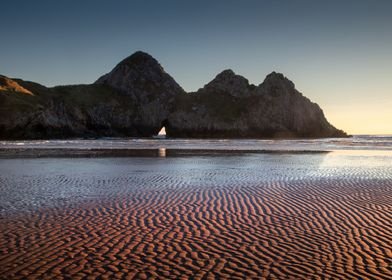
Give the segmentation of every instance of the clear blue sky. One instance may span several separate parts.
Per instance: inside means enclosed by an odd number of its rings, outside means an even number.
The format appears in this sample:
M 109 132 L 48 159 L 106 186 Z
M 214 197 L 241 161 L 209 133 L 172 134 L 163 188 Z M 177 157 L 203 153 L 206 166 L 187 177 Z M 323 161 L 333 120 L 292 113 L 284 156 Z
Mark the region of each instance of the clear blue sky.
M 146 51 L 158 59 L 164 68 L 188 91 L 197 90 L 224 69 L 230 68 L 257 84 L 261 83 L 266 75 L 274 70 L 283 73 L 294 82 L 299 90 L 322 107 L 331 123 L 352 133 L 392 133 L 392 0 L 330 0 L 224 1 L 172 1 L 168 0 L 152 1 L 94 1 L 88 0 L 70 1 L 22 1 L 14 0 L 1 3 L 0 25 L 2 29 L 0 49 L 0 74 L 31 80 L 50 86 L 60 84 L 91 83 L 101 75 L 111 70 L 120 60 L 138 50 Z

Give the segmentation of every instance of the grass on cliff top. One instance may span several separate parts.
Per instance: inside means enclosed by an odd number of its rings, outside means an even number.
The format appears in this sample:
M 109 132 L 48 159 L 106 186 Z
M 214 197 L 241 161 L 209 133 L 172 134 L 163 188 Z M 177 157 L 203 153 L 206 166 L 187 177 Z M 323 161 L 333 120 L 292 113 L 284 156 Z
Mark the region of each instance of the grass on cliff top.
M 22 86 L 31 91 L 34 95 L 29 95 L 24 93 L 12 91 L 0 91 L 0 101 L 2 113 L 7 114 L 14 111 L 31 111 L 40 110 L 47 107 L 52 103 L 62 103 L 67 106 L 72 107 L 77 107 L 82 109 L 101 104 L 113 104 L 121 108 L 128 110 L 132 110 L 136 107 L 133 100 L 130 97 L 120 93 L 108 87 L 100 85 L 81 85 L 59 86 L 51 88 L 47 88 L 41 85 L 35 83 L 18 80 L 18 83 L 22 84 Z
M 131 108 L 134 107 L 134 102 L 130 97 L 120 93 L 113 89 L 109 87 L 100 85 L 71 85 L 69 86 L 58 86 L 51 89 L 52 91 L 53 97 L 57 101 L 64 101 L 67 105 L 84 106 L 90 106 L 95 104 L 116 102 L 118 105 Z

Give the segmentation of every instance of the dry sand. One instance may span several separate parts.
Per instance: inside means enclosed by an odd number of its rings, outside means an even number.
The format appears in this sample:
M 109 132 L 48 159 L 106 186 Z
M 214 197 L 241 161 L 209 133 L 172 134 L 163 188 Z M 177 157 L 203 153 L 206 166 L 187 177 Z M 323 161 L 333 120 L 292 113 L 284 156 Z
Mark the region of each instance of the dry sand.
M 0 220 L 0 279 L 150 279 L 159 278 L 182 279 L 225 279 L 264 278 L 277 279 L 319 279 L 323 278 L 346 279 L 392 279 L 392 200 L 392 182 L 388 180 L 351 180 L 321 179 L 266 182 L 258 184 L 246 184 L 228 188 L 195 185 L 193 189 L 167 186 L 159 189 L 141 189 L 94 203 L 86 203 L 64 209 L 54 208 L 8 216 Z

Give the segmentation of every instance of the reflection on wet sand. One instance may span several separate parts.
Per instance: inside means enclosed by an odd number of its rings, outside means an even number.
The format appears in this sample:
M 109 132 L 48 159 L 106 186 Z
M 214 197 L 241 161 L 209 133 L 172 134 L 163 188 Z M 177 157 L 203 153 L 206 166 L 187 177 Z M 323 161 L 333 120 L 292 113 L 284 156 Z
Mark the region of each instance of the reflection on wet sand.
M 159 148 L 158 151 L 158 156 L 161 157 L 166 157 L 166 148 Z

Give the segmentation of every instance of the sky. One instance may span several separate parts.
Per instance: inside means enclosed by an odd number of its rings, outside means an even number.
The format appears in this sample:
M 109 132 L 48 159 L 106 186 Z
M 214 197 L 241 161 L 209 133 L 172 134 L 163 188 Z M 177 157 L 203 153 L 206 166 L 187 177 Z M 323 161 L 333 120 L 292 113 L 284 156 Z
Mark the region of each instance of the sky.
M 297 89 L 323 109 L 328 120 L 335 126 L 352 134 L 392 134 L 392 0 L 287 0 L 263 1 L 202 0 L 194 1 L 156 0 L 132 1 L 112 0 L 24 1 L 14 0 L 1 3 L 0 25 L 3 29 L 0 44 L 0 74 L 15 78 L 30 80 L 49 86 L 68 84 L 92 83 L 101 75 L 110 71 L 117 63 L 137 50 L 148 52 L 159 61 L 166 71 L 187 91 L 195 91 L 210 81 L 221 71 L 229 68 L 248 79 L 253 84 L 259 85 L 268 73 L 275 71 L 282 73 L 295 83 Z

